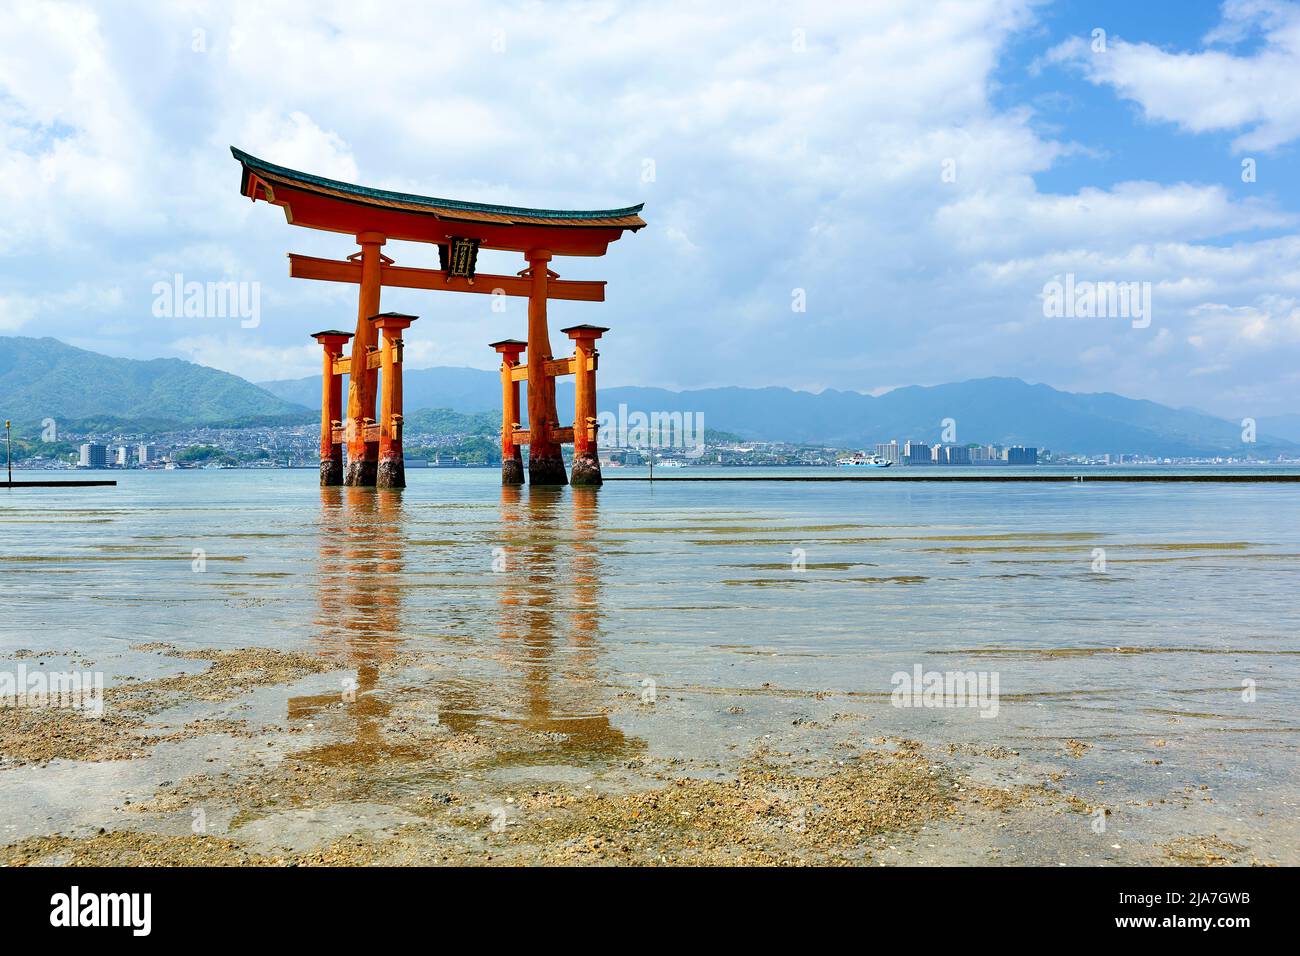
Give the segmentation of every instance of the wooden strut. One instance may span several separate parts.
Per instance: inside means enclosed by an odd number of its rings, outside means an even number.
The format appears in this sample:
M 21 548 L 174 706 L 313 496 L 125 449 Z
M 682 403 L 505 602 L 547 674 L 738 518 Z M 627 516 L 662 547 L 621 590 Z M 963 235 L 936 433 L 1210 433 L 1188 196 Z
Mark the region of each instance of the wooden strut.
M 333 362 L 331 375 L 339 376 L 350 375 L 352 358 L 350 354 L 339 354 Z M 366 355 L 366 367 L 370 370 L 381 369 L 383 364 L 382 350 L 378 348 Z M 385 346 L 389 351 L 393 352 L 393 361 L 400 363 L 402 342 L 399 338 Z
M 472 279 L 453 277 L 439 270 L 395 266 L 387 263 L 380 263 L 380 285 L 388 287 L 454 291 L 528 298 L 532 295 L 532 283 L 529 277 L 478 274 Z M 288 253 L 291 277 L 362 284 L 363 263 L 327 259 Z M 547 298 L 559 300 L 605 302 L 605 281 L 556 280 L 547 283 Z

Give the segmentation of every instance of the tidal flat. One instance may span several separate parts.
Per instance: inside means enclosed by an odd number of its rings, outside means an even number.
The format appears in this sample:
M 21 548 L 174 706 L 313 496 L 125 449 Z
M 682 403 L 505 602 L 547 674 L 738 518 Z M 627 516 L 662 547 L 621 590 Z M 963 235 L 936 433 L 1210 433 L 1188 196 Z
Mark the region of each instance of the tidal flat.
M 116 489 L 15 489 L 0 499 L 0 570 L 8 581 L 0 627 L 0 672 L 102 674 L 103 716 L 0 700 L 0 861 L 9 865 L 728 864 L 763 865 L 1273 865 L 1298 863 L 1300 664 L 1293 605 L 1300 562 L 1300 489 L 1290 485 L 1005 485 L 610 483 L 598 490 L 501 488 L 494 471 L 413 471 L 405 492 L 315 487 L 315 472 L 124 472 Z M 916 674 L 985 677 L 983 700 L 896 690 Z

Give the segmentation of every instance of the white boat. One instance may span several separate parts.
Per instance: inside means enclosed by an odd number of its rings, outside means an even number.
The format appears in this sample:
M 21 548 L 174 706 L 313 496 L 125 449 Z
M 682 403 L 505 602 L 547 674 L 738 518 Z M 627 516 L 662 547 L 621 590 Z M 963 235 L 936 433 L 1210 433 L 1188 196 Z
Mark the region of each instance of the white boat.
M 852 456 L 838 459 L 836 463 L 837 467 L 850 467 L 883 468 L 891 466 L 891 462 L 877 455 L 866 455 L 859 454 Z

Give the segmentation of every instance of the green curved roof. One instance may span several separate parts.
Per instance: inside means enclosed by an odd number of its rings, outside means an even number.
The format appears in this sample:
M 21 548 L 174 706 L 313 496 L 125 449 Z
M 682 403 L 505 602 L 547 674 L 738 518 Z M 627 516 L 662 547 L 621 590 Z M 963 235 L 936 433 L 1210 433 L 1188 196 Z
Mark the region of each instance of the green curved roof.
M 248 169 L 288 179 L 369 199 L 428 207 L 432 210 L 442 209 L 507 216 L 524 216 L 537 219 L 576 220 L 601 220 L 635 216 L 642 210 L 644 203 L 616 209 L 600 210 L 554 210 L 486 204 L 437 198 L 371 188 L 329 179 L 272 164 L 231 146 L 232 156 Z

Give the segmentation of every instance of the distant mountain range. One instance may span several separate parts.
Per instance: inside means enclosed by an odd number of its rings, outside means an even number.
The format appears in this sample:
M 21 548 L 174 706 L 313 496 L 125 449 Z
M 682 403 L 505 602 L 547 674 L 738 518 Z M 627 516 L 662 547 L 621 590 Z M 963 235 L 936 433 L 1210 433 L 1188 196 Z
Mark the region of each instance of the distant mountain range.
M 29 429 L 50 417 L 63 429 L 111 428 L 130 425 L 153 431 L 200 424 L 220 425 L 289 424 L 318 420 L 318 412 L 279 398 L 237 376 L 177 359 L 136 360 L 110 357 L 70 346 L 52 338 L 0 337 L 0 414 Z
M 958 442 L 1021 444 L 1081 454 L 1126 453 L 1179 456 L 1255 453 L 1258 457 L 1300 453 L 1300 414 L 1259 419 L 1256 444 L 1244 446 L 1240 422 L 1108 393 L 1070 393 L 1012 378 L 987 378 L 936 386 L 899 388 L 878 397 L 835 389 L 812 393 L 777 387 L 753 388 L 728 387 L 683 391 L 637 387 L 601 388 L 598 397 L 599 410 L 617 414 L 620 404 L 630 411 L 702 413 L 706 427 L 748 439 L 815 443 L 844 448 L 863 448 L 889 439 L 939 442 L 945 418 L 955 419 Z M 0 414 L 27 428 L 53 417 L 62 428 L 156 430 L 198 425 L 298 424 L 317 420 L 321 383 L 318 376 L 253 384 L 233 375 L 177 359 L 136 360 L 106 357 L 47 338 L 1 337 L 0 342 Z M 405 370 L 404 393 L 407 416 L 424 409 L 445 409 L 459 413 L 493 412 L 500 409 L 500 384 L 497 372 L 446 367 Z M 556 389 L 562 420 L 571 417 L 572 381 Z
M 899 388 L 878 397 L 847 391 L 802 392 L 780 387 L 754 388 L 729 387 L 683 391 L 641 387 L 600 388 L 598 410 L 617 414 L 620 403 L 632 411 L 702 412 L 706 426 L 748 439 L 817 443 L 841 447 L 866 447 L 878 441 L 914 439 L 933 443 L 940 441 L 945 417 L 955 419 L 958 441 L 1026 445 L 1084 454 L 1137 453 L 1166 456 L 1241 454 L 1247 450 L 1264 457 L 1300 452 L 1300 415 L 1258 420 L 1255 445 L 1243 445 L 1241 424 L 1193 410 L 1169 408 L 1150 401 L 1129 399 L 1110 393 L 1070 393 L 1012 378 L 986 378 L 951 384 Z M 498 373 L 459 368 L 406 369 L 402 386 L 407 409 L 434 407 L 468 412 L 500 409 Z M 288 401 L 319 408 L 320 377 L 259 383 L 262 387 Z M 557 390 L 557 405 L 562 411 L 572 407 L 572 385 L 565 381 Z
M 501 385 L 498 373 L 462 367 L 440 367 L 417 369 L 407 367 L 403 374 L 403 403 L 406 411 L 430 408 L 443 408 L 466 412 L 499 410 L 501 406 Z M 318 410 L 321 403 L 321 377 L 317 375 L 304 378 L 259 382 L 258 386 L 288 402 Z
M 1258 419 L 1257 424 L 1258 429 L 1272 436 L 1294 442 L 1300 442 L 1300 414 L 1287 414 L 1289 415 L 1273 416 Z

